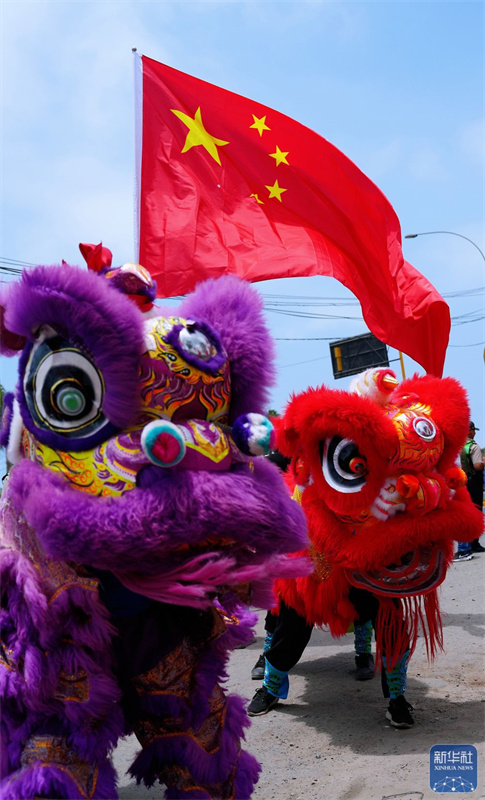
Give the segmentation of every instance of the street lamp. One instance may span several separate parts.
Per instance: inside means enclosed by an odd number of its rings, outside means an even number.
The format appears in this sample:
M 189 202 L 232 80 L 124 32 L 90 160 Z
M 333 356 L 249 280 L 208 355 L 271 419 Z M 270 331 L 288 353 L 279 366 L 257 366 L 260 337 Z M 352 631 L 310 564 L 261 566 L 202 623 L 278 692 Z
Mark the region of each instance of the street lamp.
M 435 231 L 415 233 L 406 235 L 404 238 L 409 239 L 424 235 L 439 234 L 447 234 L 457 236 L 466 240 L 472 244 L 476 248 L 480 254 L 483 260 L 485 261 L 485 255 L 475 242 L 468 237 L 456 232 L 444 230 L 445 231 Z

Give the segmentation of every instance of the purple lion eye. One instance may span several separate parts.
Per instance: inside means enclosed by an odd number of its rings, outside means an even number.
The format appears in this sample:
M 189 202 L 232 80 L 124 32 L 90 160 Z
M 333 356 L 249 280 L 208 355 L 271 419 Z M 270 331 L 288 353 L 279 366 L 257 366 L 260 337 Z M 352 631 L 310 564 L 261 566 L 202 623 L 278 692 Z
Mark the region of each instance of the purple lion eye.
M 56 335 L 48 337 L 41 336 L 38 342 L 33 348 L 26 366 L 23 383 L 24 396 L 31 417 L 39 433 L 42 429 L 50 434 L 66 438 L 83 440 L 101 432 L 108 422 L 102 411 L 103 400 L 105 391 L 103 378 L 93 361 L 71 343 L 60 336 Z
M 179 334 L 179 343 L 183 351 L 195 357 L 201 361 L 207 361 L 217 354 L 217 350 L 205 334 L 201 330 L 196 328 L 194 323 L 188 322 L 186 326 L 181 328 Z

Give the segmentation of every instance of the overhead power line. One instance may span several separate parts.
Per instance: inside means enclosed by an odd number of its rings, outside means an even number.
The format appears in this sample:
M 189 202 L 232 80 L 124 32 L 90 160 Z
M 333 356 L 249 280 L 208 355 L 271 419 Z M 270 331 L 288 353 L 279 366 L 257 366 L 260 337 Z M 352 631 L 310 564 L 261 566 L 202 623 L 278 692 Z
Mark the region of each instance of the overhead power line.
M 363 321 L 362 316 L 325 313 L 304 309 L 330 307 L 334 308 L 359 307 L 359 302 L 355 297 L 343 298 L 328 296 L 289 295 L 273 293 L 266 294 L 262 293 L 265 311 L 301 319 L 318 320 L 338 320 Z M 24 267 L 36 267 L 35 263 L 0 256 L 0 272 L 10 275 L 21 275 Z M 457 326 L 482 321 L 485 317 L 482 308 L 457 315 L 451 317 L 452 325 Z M 451 299 L 480 296 L 485 292 L 485 286 L 469 289 L 459 290 L 442 294 L 442 297 Z M 330 341 L 335 337 L 274 337 L 278 341 Z
M 5 272 L 11 274 L 21 275 L 22 274 L 22 270 L 6 266 L 0 265 L 0 271 Z
M 23 261 L 6 257 L 0 256 L 0 262 L 6 263 L 14 265 L 25 266 L 30 266 L 34 267 L 39 265 L 31 262 L 29 262 Z

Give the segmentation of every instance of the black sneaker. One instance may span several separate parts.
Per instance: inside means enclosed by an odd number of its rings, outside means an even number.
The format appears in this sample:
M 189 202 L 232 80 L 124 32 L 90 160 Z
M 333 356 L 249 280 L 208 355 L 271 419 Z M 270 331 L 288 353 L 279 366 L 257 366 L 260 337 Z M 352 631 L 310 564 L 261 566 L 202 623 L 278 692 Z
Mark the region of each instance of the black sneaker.
M 471 549 L 473 553 L 481 553 L 485 552 L 485 547 L 482 546 L 479 541 L 475 542 L 473 541 L 471 544 Z
M 248 707 L 248 715 L 252 717 L 266 714 L 278 703 L 279 699 L 270 693 L 265 686 L 263 686 L 257 690 Z
M 395 699 L 390 699 L 389 705 L 386 714 L 386 718 L 390 721 L 391 725 L 397 728 L 411 728 L 414 724 L 414 720 L 410 712 L 414 709 L 408 702 L 402 694 Z
M 373 655 L 369 652 L 364 654 L 358 654 L 355 656 L 356 672 L 356 680 L 363 681 L 373 679 L 375 672 L 375 664 Z
M 264 678 L 265 668 L 265 655 L 261 654 L 251 672 L 251 676 L 252 680 L 261 680 Z
M 463 552 L 457 552 L 453 558 L 453 562 L 462 562 L 471 560 L 474 556 L 473 552 L 470 550 L 471 551 Z

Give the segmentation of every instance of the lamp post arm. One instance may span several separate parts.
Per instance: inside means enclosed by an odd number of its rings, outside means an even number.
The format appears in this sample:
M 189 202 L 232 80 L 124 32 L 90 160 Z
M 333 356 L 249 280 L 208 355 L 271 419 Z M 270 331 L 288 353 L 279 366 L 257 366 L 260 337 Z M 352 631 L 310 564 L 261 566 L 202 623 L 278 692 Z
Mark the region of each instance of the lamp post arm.
M 419 236 L 425 235 L 438 234 L 447 234 L 456 236 L 466 240 L 470 243 L 477 249 L 481 256 L 485 262 L 485 255 L 476 243 L 468 237 L 462 234 L 451 231 L 431 231 L 429 232 L 423 232 L 405 235 L 405 239 L 415 238 Z

